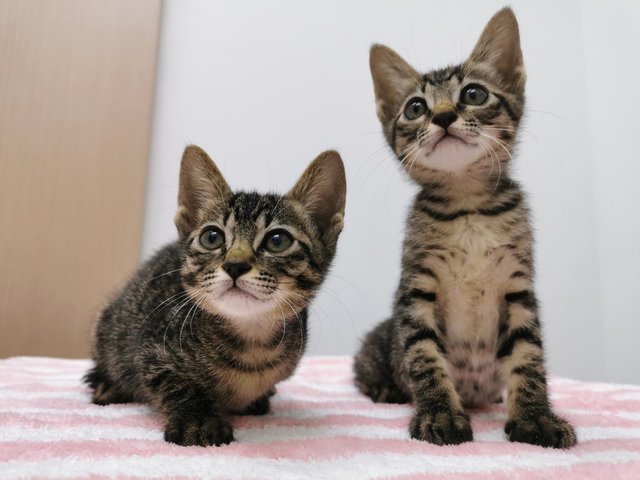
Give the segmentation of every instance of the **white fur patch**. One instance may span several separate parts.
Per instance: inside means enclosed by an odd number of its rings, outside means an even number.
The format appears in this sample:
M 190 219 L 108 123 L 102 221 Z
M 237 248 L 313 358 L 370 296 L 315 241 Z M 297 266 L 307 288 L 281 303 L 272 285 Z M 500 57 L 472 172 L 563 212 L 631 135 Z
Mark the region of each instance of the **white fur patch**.
M 495 227 L 495 218 L 479 216 L 470 216 L 451 224 L 449 233 L 443 245 L 457 254 L 439 266 L 437 272 L 442 288 L 440 294 L 446 310 L 447 346 L 447 359 L 450 365 L 450 373 L 463 400 L 466 405 L 482 405 L 497 400 L 504 386 L 501 366 L 495 355 L 501 303 L 512 272 L 517 269 L 517 262 L 511 251 L 503 247 L 509 240 L 508 236 Z
M 480 147 L 467 143 L 460 139 L 452 136 L 447 136 L 437 142 L 430 152 L 424 154 L 419 161 L 421 165 L 437 170 L 453 172 L 464 170 L 468 166 L 480 158 L 483 152 Z

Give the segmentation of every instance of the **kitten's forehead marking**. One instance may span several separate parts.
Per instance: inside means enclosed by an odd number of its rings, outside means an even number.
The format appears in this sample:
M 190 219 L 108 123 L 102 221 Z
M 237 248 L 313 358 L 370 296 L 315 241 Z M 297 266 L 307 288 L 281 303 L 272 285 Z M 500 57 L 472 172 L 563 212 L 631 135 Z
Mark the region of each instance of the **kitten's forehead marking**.
M 455 76 L 440 83 L 430 83 L 425 85 L 424 92 L 428 104 L 435 105 L 445 102 L 452 103 L 455 105 L 461 84 L 460 79 L 456 76 Z
M 235 239 L 236 233 L 235 235 L 236 225 L 235 212 L 231 209 L 224 222 L 224 226 L 227 233 L 226 240 L 227 246 L 230 247 Z
M 231 247 L 228 251 L 225 257 L 225 261 L 230 262 L 244 262 L 248 263 L 252 260 L 254 255 L 254 251 L 250 243 L 246 239 L 242 238 L 236 238 Z
M 266 218 L 266 214 L 263 210 L 263 212 L 261 212 L 256 221 L 255 224 L 258 231 L 264 230 L 267 226 Z
M 423 90 L 426 85 L 441 86 L 448 82 L 452 80 L 456 80 L 460 82 L 462 78 L 462 66 L 456 66 L 454 67 L 448 67 L 432 71 L 422 76 Z
M 442 112 L 451 111 L 455 109 L 455 105 L 453 103 L 445 101 L 436 104 L 433 109 L 433 114 L 434 116 Z
M 261 201 L 254 205 L 253 211 L 254 215 L 252 215 L 248 218 L 242 218 L 247 216 L 247 211 L 242 211 L 238 212 L 237 208 L 243 209 L 246 205 L 242 205 L 236 208 L 231 208 L 225 227 L 229 233 L 227 242 L 229 246 L 233 245 L 236 239 L 242 239 L 250 244 L 255 244 L 258 238 L 264 236 L 264 230 L 268 227 L 267 210 L 270 205 L 263 205 Z M 256 219 L 255 212 L 259 212 Z

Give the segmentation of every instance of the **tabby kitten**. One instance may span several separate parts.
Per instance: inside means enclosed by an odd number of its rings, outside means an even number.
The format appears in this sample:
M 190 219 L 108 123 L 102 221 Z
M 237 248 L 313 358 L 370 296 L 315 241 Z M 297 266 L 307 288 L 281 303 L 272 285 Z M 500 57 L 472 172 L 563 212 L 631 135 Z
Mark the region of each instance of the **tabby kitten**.
M 387 141 L 410 176 L 421 188 L 410 211 L 403 248 L 402 272 L 392 317 L 378 325 L 365 339 L 355 363 L 356 382 L 360 390 L 377 402 L 415 403 L 415 413 L 410 425 L 410 437 L 438 444 L 457 444 L 472 440 L 472 427 L 465 409 L 500 401 L 503 388 L 507 388 L 508 421 L 505 430 L 510 440 L 563 449 L 577 443 L 574 429 L 552 411 L 548 396 L 537 304 L 534 288 L 533 241 L 528 209 L 520 186 L 510 177 L 509 166 L 524 107 L 525 76 L 517 22 L 510 8 L 499 11 L 487 25 L 470 57 L 463 64 L 420 74 L 394 52 L 381 44 L 371 47 L 370 62 L 379 116 Z
M 160 410 L 166 418 L 164 440 L 181 445 L 222 445 L 233 441 L 233 430 L 228 418 L 230 414 L 266 415 L 275 384 L 291 375 L 304 351 L 307 334 L 307 308 L 327 273 L 343 223 L 346 187 L 343 163 L 335 151 L 324 152 L 313 161 L 291 191 L 285 195 L 232 192 L 219 171 L 204 151 L 195 146 L 188 146 L 182 158 L 177 215 L 175 221 L 180 239 L 166 246 L 142 266 L 119 295 L 101 312 L 95 337 L 94 367 L 84 379 L 94 391 L 92 402 L 101 405 L 133 401 L 148 403 Z

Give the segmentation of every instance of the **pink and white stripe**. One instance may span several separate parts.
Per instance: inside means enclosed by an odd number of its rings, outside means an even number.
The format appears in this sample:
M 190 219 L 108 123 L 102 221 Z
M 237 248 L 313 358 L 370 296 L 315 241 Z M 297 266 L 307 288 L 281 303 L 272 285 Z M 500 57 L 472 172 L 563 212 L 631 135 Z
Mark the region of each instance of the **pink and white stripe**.
M 412 408 L 408 406 L 373 404 L 353 388 L 350 357 L 311 357 L 303 361 L 294 377 L 278 386 L 279 393 L 272 400 L 272 413 L 264 417 L 237 417 L 233 420 L 237 441 L 222 448 L 179 447 L 162 441 L 162 418 L 149 408 L 137 404 L 100 407 L 89 404 L 89 394 L 80 379 L 89 366 L 89 361 L 23 357 L 0 360 L 0 478 L 101 478 L 324 479 L 401 479 L 428 478 L 454 480 L 492 479 L 496 480 L 541 479 L 640 479 L 640 387 L 555 379 L 551 381 L 552 399 L 557 410 L 577 427 L 580 445 L 569 451 L 560 451 L 507 442 L 502 431 L 506 416 L 502 405 L 471 413 L 476 441 L 461 446 L 440 447 L 408 439 L 407 428 Z

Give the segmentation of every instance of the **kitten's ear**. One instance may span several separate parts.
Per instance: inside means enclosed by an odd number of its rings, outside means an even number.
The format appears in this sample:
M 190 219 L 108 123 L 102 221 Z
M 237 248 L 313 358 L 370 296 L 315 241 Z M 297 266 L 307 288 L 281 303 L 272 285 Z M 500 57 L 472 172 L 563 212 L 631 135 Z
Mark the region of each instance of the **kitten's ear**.
M 325 241 L 331 244 L 335 243 L 343 227 L 346 196 L 346 182 L 344 166 L 340 155 L 335 151 L 326 151 L 319 155 L 307 168 L 290 192 L 285 196 L 302 204 L 305 211 L 311 218 L 319 230 Z
M 214 163 L 204 150 L 194 145 L 188 145 L 185 150 L 181 162 L 178 201 L 178 209 L 174 219 L 180 238 L 185 238 L 197 227 L 204 210 L 225 199 L 231 194 L 231 190 L 220 172 Z
M 505 83 L 507 88 L 520 92 L 524 87 L 526 76 L 524 69 L 522 52 L 520 46 L 519 28 L 515 15 L 509 7 L 505 7 L 495 14 L 486 26 L 469 58 L 468 62 L 489 64 L 500 76 Z
M 420 74 L 391 49 L 385 46 L 377 44 L 371 47 L 370 54 L 370 68 L 373 80 L 378 117 L 383 124 L 390 122 L 395 116 L 409 92 L 413 90 L 420 81 Z

